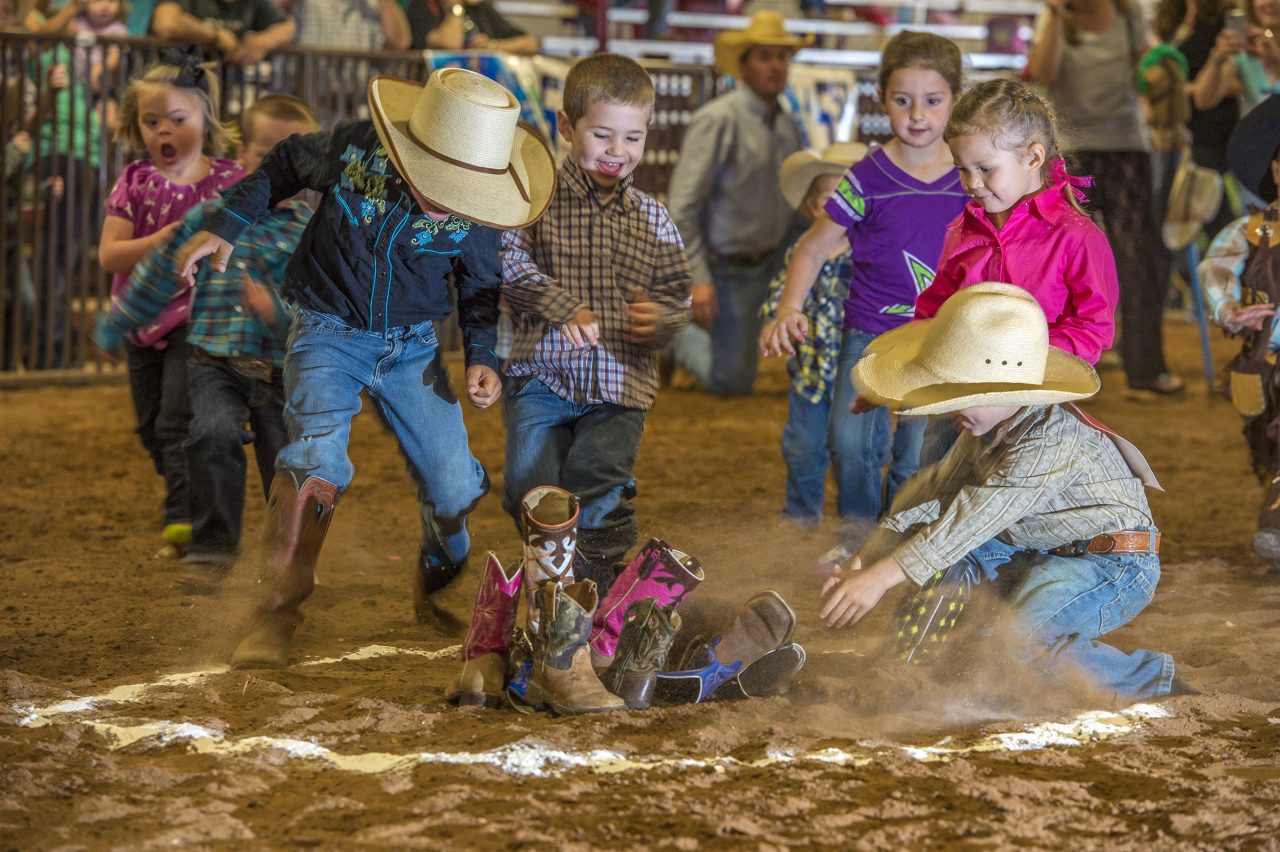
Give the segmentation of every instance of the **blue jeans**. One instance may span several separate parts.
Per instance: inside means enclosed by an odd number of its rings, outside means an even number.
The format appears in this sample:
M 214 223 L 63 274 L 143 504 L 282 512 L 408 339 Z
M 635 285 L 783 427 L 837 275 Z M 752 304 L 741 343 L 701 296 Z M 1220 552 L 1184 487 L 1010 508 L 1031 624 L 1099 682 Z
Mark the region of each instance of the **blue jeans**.
M 192 415 L 189 394 L 188 366 L 192 349 L 186 340 L 188 327 L 183 324 L 164 337 L 166 348 L 139 347 L 130 343 L 126 345 L 129 384 L 137 422 L 137 432 L 157 471 L 165 480 L 166 493 L 163 506 L 164 525 L 191 523 L 192 513 L 187 457 L 184 450 Z
M 520 376 L 508 378 L 504 404 L 507 430 L 504 507 L 519 526 L 521 498 L 534 487 L 546 485 L 562 486 L 580 499 L 578 551 L 594 568 L 607 569 L 619 562 L 636 541 L 638 533 L 631 500 L 637 492 L 633 471 L 647 411 L 610 404 L 578 404 L 562 399 L 537 378 Z
M 1033 668 L 1068 683 L 1073 674 L 1084 674 L 1095 688 L 1137 700 L 1169 694 L 1175 667 L 1169 654 L 1143 650 L 1124 652 L 1097 640 L 1129 622 L 1150 603 L 1159 579 L 1161 562 L 1155 553 L 1086 554 L 1078 557 L 1066 557 L 1038 551 L 1025 551 L 994 539 L 976 548 L 948 571 L 948 579 L 974 584 L 997 579 L 1001 569 L 1016 558 L 1027 571 L 1011 592 L 1010 603 L 1015 619 L 1015 628 L 1024 643 L 1015 651 Z
M 349 327 L 336 317 L 301 308 L 293 321 L 285 364 L 285 415 L 290 441 L 277 455 L 277 471 L 291 471 L 300 482 L 310 475 L 324 479 L 344 491 L 353 479 L 354 468 L 347 454 L 351 420 L 361 409 L 360 392 L 366 391 L 406 455 L 408 471 L 418 486 L 420 502 L 435 516 L 447 554 L 458 565 L 467 557 L 470 545 L 465 518 L 489 488 L 485 471 L 470 451 L 461 409 L 441 358 L 431 321 L 391 328 L 385 335 Z
M 850 378 L 851 370 L 875 335 L 856 329 L 846 329 L 842 341 L 831 407 L 829 440 L 838 490 L 838 511 L 841 517 L 854 522 L 860 527 L 870 528 L 891 503 L 898 489 L 919 467 L 925 420 L 919 417 L 899 417 L 895 428 L 893 415 L 883 406 L 862 414 L 852 414 L 849 410 L 856 393 Z
M 189 436 L 184 446 L 188 461 L 193 515 L 192 537 L 188 554 L 192 558 L 230 559 L 238 553 L 244 504 L 247 462 L 243 446 L 252 442 L 264 497 L 268 494 L 277 455 L 287 439 L 283 413 L 283 392 L 281 386 L 240 374 L 228 362 L 208 356 L 196 348 L 188 365 L 192 414 Z
M 831 388 L 819 402 L 815 403 L 800 395 L 792 388 L 788 395 L 788 417 L 782 433 L 781 448 L 787 471 L 783 516 L 805 524 L 816 524 L 822 519 L 826 474 L 830 457 L 827 440 L 831 406 Z

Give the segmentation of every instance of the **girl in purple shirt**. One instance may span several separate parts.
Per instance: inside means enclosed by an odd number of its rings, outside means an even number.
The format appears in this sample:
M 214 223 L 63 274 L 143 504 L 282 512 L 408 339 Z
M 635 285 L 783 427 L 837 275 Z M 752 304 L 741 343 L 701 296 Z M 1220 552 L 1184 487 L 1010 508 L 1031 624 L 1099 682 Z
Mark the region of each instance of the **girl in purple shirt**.
M 851 247 L 852 270 L 837 377 L 846 377 L 874 337 L 911 319 L 916 298 L 933 280 L 948 223 L 962 211 L 966 198 L 942 135 L 962 82 L 961 55 L 954 43 L 929 33 L 903 32 L 886 44 L 879 72 L 880 92 L 894 138 L 851 168 L 827 203 L 824 216 L 816 220 L 795 247 L 776 319 L 763 329 L 760 342 L 763 355 L 794 355 L 794 344 L 810 331 L 801 308 L 822 264 L 839 241 L 847 237 Z M 827 437 L 838 487 L 838 513 L 853 524 L 856 535 L 872 528 L 900 485 L 917 469 L 924 423 L 904 418 L 895 425 L 887 409 L 851 412 L 855 392 L 847 378 L 836 382 Z M 889 464 L 888 481 L 881 471 Z
M 123 94 L 117 136 L 126 146 L 149 155 L 126 166 L 109 196 L 99 246 L 101 268 L 113 274 L 112 294 L 125 287 L 135 263 L 166 242 L 188 210 L 239 180 L 245 172 L 237 163 L 209 155 L 228 148 L 229 130 L 219 121 L 217 82 L 196 56 L 173 51 L 130 83 Z M 141 439 L 166 483 L 161 556 L 176 557 L 184 553 L 191 531 L 185 455 L 182 448 L 191 418 L 187 389 L 185 329 L 191 302 L 191 290 L 182 289 L 152 325 L 130 335 L 127 349 L 130 384 Z

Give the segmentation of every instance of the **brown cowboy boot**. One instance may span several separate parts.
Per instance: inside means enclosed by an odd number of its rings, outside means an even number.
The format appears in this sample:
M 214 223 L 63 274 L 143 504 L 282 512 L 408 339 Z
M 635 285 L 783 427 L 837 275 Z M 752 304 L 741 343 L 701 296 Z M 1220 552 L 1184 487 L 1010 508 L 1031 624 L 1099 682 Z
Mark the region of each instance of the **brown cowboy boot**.
M 536 635 L 539 613 L 535 598 L 537 590 L 550 581 L 557 580 L 566 585 L 574 582 L 573 565 L 577 544 L 578 498 L 566 490 L 553 486 L 539 486 L 530 490 L 521 500 L 521 526 L 523 533 L 524 560 L 523 585 L 525 593 L 526 617 L 530 633 Z
M 605 689 L 593 669 L 587 644 L 592 615 L 597 605 L 596 586 L 589 580 L 565 586 L 554 580 L 545 584 L 539 591 L 541 613 L 539 634 L 535 637 L 533 669 L 526 700 L 535 706 L 546 705 L 559 715 L 572 715 L 625 709 L 625 702 Z
M 234 651 L 231 662 L 233 668 L 259 667 L 276 668 L 287 666 L 293 632 L 303 619 L 298 607 L 311 593 L 314 586 L 314 571 L 339 493 L 337 486 L 313 475 L 298 485 L 293 472 L 281 471 L 273 479 L 268 501 L 268 514 L 262 558 L 262 572 L 256 582 L 263 593 L 250 630 Z
M 672 606 L 662 607 L 654 598 L 646 598 L 631 605 L 626 612 L 622 631 L 611 666 L 601 677 L 601 682 L 609 691 L 622 698 L 630 709 L 647 709 L 651 706 L 657 673 L 664 668 L 666 657 L 682 621 Z
M 460 651 L 464 666 L 446 691 L 447 700 L 460 706 L 478 706 L 497 707 L 502 704 L 509 644 L 514 624 L 523 569 L 519 562 L 505 571 L 497 557 L 491 552 L 487 555 L 485 569 L 477 592 L 471 625 Z

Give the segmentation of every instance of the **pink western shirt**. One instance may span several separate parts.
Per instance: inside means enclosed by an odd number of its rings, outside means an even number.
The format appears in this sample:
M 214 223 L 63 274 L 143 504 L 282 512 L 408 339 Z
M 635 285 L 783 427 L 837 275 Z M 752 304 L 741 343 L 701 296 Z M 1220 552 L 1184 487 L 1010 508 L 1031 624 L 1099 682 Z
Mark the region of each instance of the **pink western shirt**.
M 1004 282 L 1023 288 L 1036 298 L 1048 319 L 1050 343 L 1095 365 L 1102 351 L 1113 343 L 1118 289 L 1115 261 L 1105 234 L 1086 216 L 1079 213 L 1067 200 L 1065 184 L 1060 183 L 1016 204 L 1002 228 L 997 230 L 977 202 L 971 200 L 960 215 L 949 225 L 936 278 L 918 297 L 914 315 L 918 319 L 933 317 L 943 302 L 959 289 L 982 282 Z

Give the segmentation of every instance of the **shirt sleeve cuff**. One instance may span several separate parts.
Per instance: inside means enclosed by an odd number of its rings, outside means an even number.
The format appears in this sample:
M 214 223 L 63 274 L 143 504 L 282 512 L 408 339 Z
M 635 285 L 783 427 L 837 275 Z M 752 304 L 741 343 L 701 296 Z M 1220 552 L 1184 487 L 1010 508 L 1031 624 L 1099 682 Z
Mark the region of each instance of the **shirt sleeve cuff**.
M 499 360 L 495 350 L 497 336 L 495 327 L 464 329 L 464 337 L 465 343 L 464 360 L 467 367 L 479 365 L 489 367 L 495 371 L 499 372 Z
M 936 557 L 926 552 L 922 552 L 918 546 L 918 542 L 913 538 L 899 547 L 893 554 L 907 577 L 920 586 L 931 578 L 938 569 L 939 561 Z
M 574 317 L 577 313 L 586 308 L 582 303 L 564 291 L 557 287 L 548 289 L 539 311 L 546 322 L 557 326 L 565 324 Z
M 205 219 L 204 229 L 234 245 L 252 223 L 248 218 L 234 212 L 224 206 L 212 211 Z

